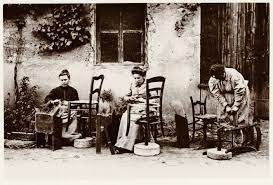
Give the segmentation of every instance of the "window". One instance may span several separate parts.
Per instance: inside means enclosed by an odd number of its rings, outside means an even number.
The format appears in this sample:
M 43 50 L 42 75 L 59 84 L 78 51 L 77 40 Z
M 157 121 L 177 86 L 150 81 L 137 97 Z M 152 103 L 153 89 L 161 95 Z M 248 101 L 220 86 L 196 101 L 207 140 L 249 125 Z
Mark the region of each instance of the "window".
M 98 4 L 97 7 L 96 26 L 97 48 L 97 63 L 144 63 L 144 37 L 145 4 Z

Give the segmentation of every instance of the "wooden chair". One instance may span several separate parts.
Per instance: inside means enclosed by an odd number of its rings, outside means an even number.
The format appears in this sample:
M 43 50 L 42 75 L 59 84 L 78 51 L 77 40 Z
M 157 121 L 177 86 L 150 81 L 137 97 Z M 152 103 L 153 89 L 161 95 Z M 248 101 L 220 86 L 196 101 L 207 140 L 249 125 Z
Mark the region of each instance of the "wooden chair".
M 145 116 L 139 119 L 136 123 L 137 124 L 143 125 L 145 129 L 144 131 L 145 145 L 148 145 L 148 143 L 150 139 L 150 129 L 153 130 L 153 136 L 156 143 L 157 135 L 157 124 L 161 124 L 162 135 L 163 134 L 163 130 L 162 109 L 162 103 L 164 86 L 165 82 L 165 78 L 161 76 L 157 76 L 146 80 L 146 103 L 144 103 L 145 109 Z M 126 131 L 127 135 L 129 130 L 130 124 L 130 117 L 131 111 L 130 111 L 132 106 L 141 106 L 141 104 L 129 104 L 128 107 L 128 116 L 127 133 Z
M 62 146 L 62 121 L 60 117 L 56 117 L 56 116 L 58 113 L 59 109 L 55 109 L 49 113 L 43 112 L 36 112 L 35 115 L 35 122 L 36 142 L 36 146 L 37 148 L 44 144 L 45 147 L 45 135 L 47 135 L 49 139 L 51 136 L 51 148 L 53 151 L 61 148 Z
M 216 125 L 217 116 L 213 114 L 208 114 L 206 108 L 206 102 L 207 96 L 205 97 L 204 102 L 201 102 L 201 100 L 195 101 L 193 99 L 191 95 L 190 97 L 192 108 L 192 120 L 193 118 L 192 127 L 192 137 L 191 142 L 193 142 L 195 138 L 195 132 L 200 130 L 201 129 L 196 129 L 196 125 L 200 125 L 203 133 L 203 142 L 206 143 L 207 139 L 207 129 L 208 125 Z

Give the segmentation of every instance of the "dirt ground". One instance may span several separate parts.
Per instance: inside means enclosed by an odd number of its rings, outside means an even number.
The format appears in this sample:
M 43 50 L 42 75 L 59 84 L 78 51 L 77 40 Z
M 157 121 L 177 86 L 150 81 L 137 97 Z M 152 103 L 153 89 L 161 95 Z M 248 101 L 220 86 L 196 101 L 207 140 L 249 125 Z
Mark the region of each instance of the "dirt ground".
M 169 184 L 174 181 L 189 182 L 196 181 L 198 185 L 199 180 L 203 178 L 202 182 L 213 179 L 214 181 L 224 178 L 227 182 L 231 180 L 237 183 L 246 180 L 253 183 L 257 181 L 260 185 L 268 183 L 270 173 L 268 128 L 269 122 L 263 120 L 261 124 L 262 134 L 262 143 L 259 151 L 245 153 L 235 156 L 231 160 L 221 161 L 213 160 L 202 154 L 206 149 L 199 150 L 192 148 L 177 148 L 166 145 L 162 146 L 160 155 L 150 157 L 144 157 L 135 155 L 131 153 L 112 155 L 107 147 L 102 147 L 102 154 L 96 154 L 94 147 L 86 149 L 79 149 L 72 147 L 64 147 L 60 150 L 52 151 L 46 148 L 12 149 L 4 148 L 4 179 L 7 184 L 18 184 L 22 182 L 39 182 L 38 184 L 45 182 L 69 182 L 73 183 L 100 182 L 112 184 L 119 184 L 123 182 L 129 182 L 135 184 L 142 182 L 146 184 Z

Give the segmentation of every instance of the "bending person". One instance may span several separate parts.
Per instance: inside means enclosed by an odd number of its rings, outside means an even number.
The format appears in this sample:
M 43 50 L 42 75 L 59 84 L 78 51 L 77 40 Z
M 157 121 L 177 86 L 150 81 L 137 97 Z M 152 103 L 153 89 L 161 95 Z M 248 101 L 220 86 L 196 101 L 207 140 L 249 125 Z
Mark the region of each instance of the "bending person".
M 249 89 L 247 83 L 241 73 L 240 73 L 235 69 L 231 68 L 227 68 L 220 64 L 213 64 L 210 69 L 210 74 L 211 76 L 208 83 L 209 89 L 212 94 L 218 101 L 217 111 L 218 121 L 228 121 L 232 120 L 230 115 L 234 113 L 238 114 L 237 115 L 237 123 L 242 125 L 243 124 L 251 124 L 253 121 L 253 115 L 252 110 L 250 107 L 250 94 Z

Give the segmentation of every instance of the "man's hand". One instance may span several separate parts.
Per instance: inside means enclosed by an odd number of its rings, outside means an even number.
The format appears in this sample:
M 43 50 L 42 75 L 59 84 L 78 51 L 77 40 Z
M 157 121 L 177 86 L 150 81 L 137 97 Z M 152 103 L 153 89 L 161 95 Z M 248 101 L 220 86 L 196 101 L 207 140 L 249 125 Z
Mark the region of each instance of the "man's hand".
M 230 106 L 227 105 L 225 108 L 225 112 L 229 114 L 231 113 L 232 109 L 231 110 Z
M 231 111 L 231 112 L 236 113 L 237 112 L 239 108 L 237 106 L 232 106 Z

